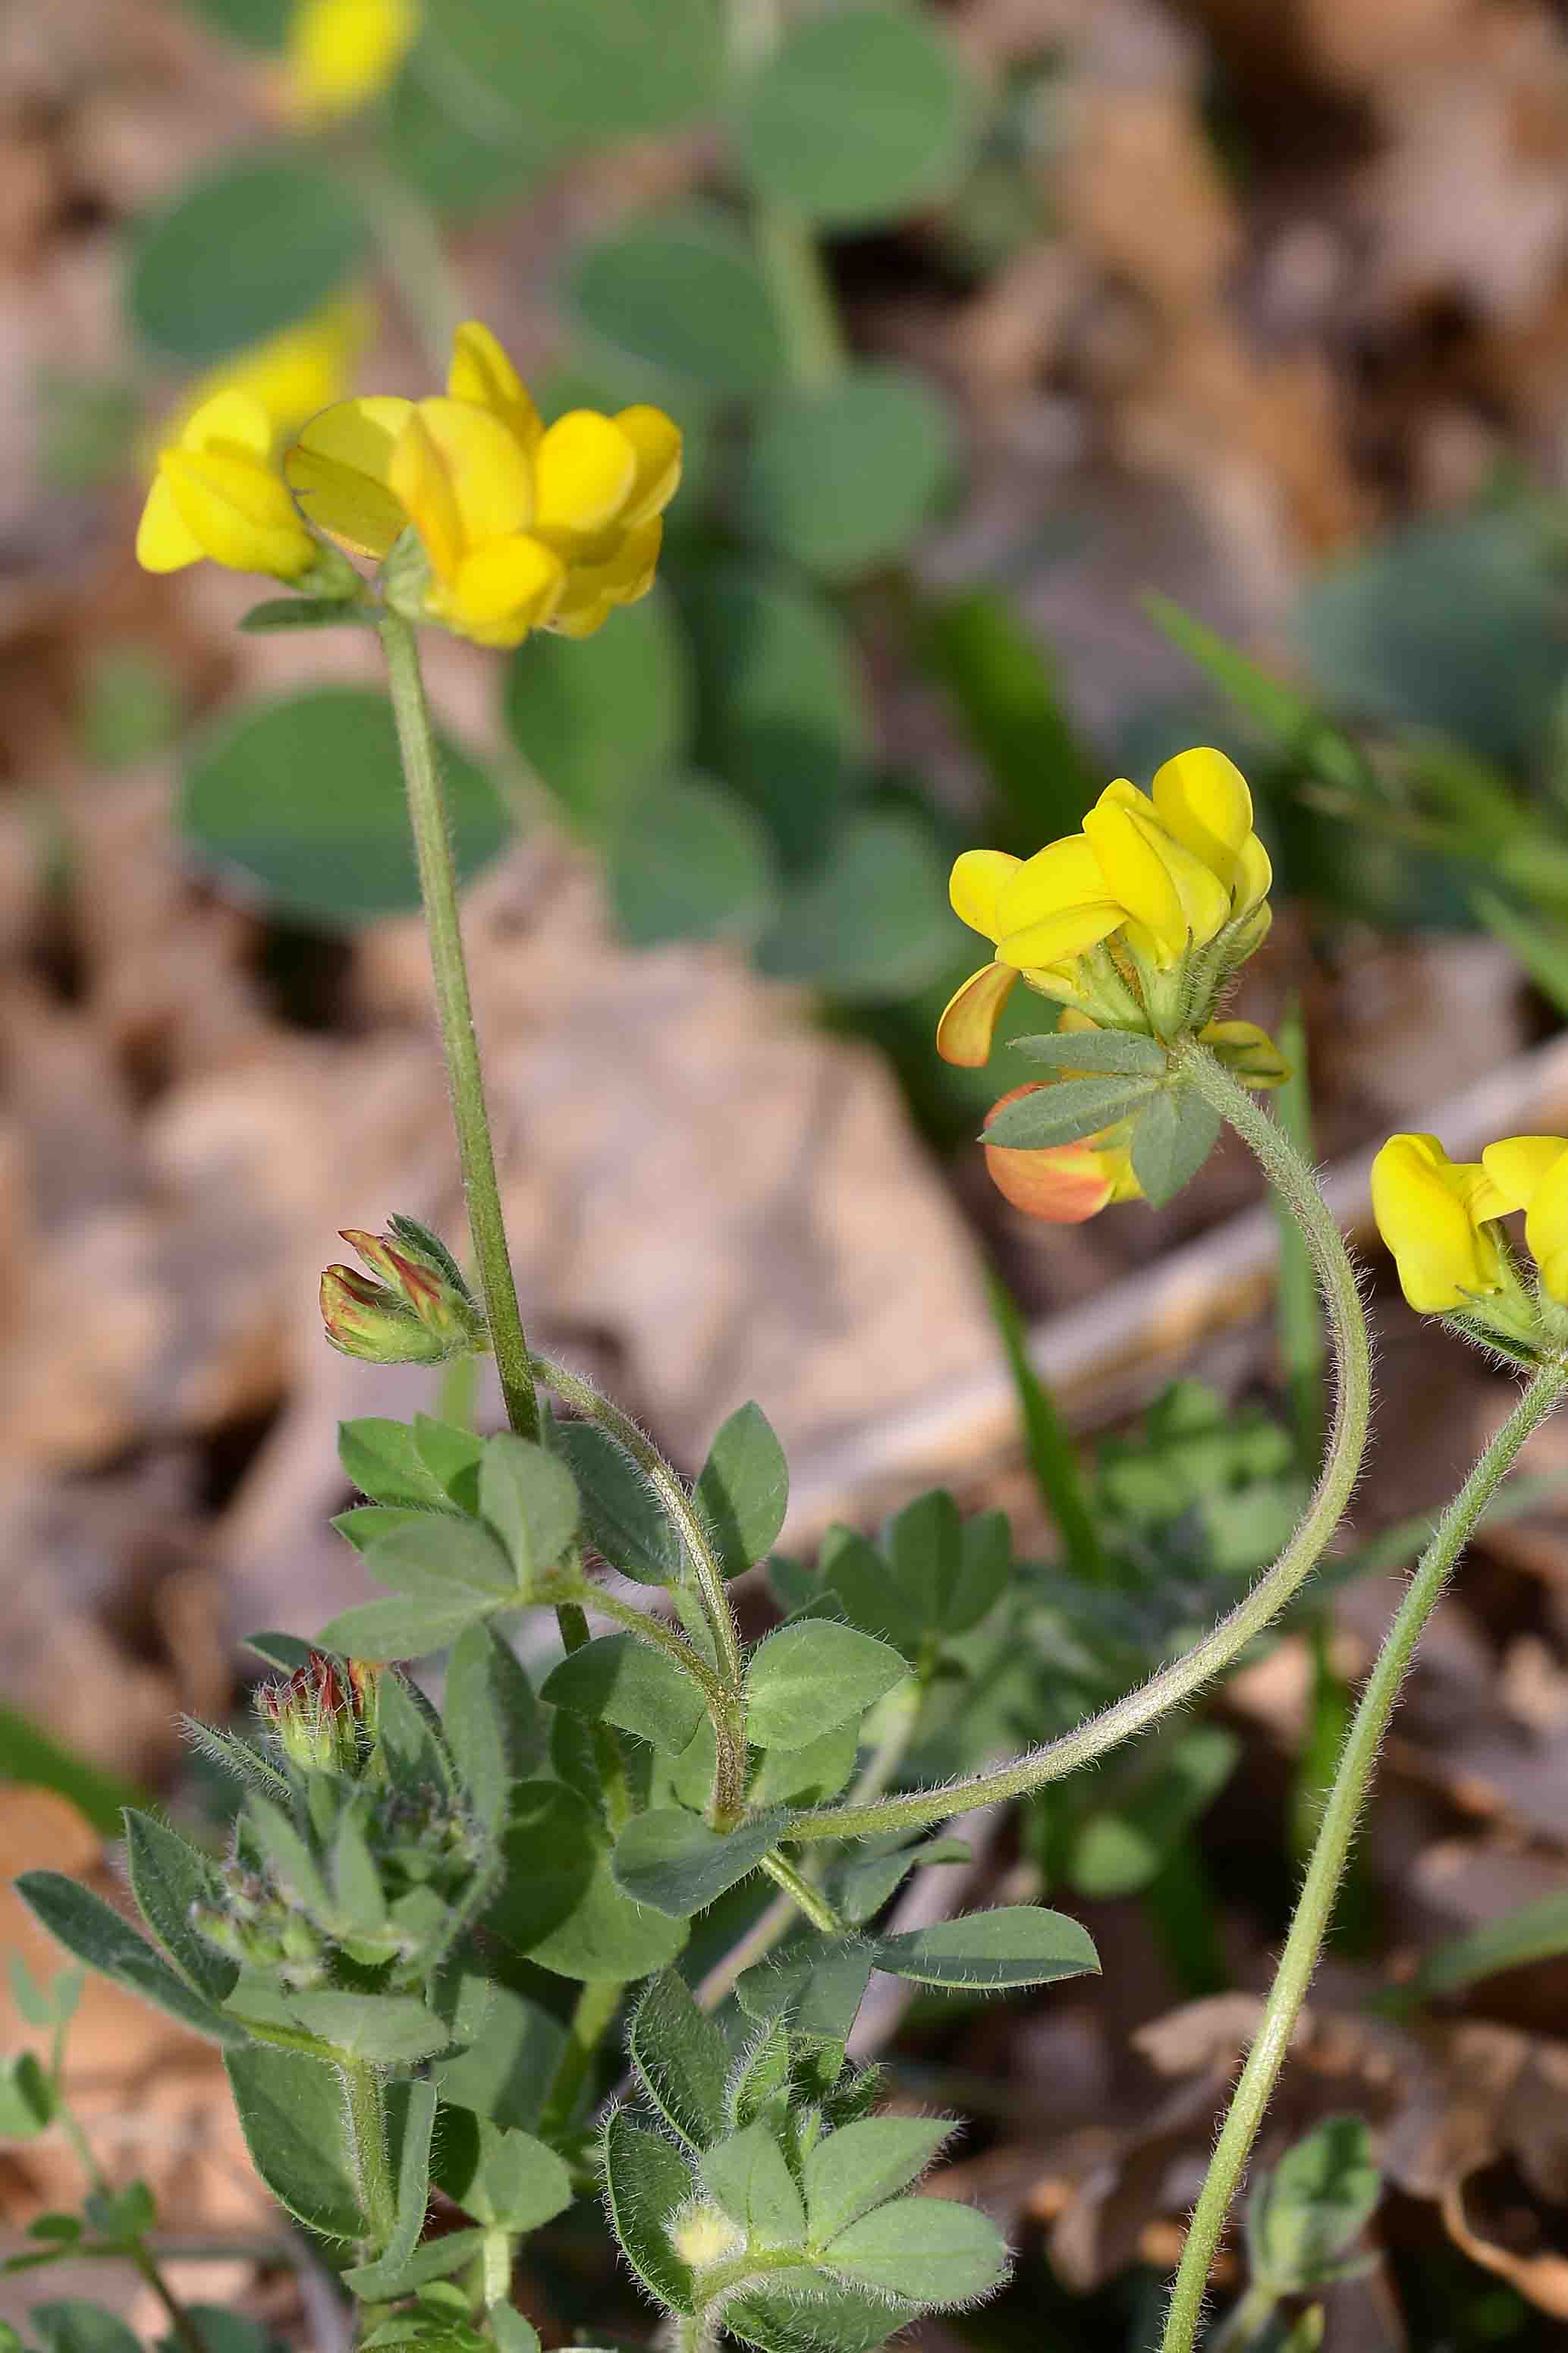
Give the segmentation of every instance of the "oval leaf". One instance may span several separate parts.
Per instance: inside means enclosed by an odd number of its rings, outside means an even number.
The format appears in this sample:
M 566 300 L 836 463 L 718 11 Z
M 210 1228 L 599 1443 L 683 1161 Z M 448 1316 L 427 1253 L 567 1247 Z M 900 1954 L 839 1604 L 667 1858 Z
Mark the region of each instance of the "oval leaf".
M 1100 1963 L 1088 1932 L 1071 1918 L 1037 1906 L 1005 1906 L 872 1940 L 876 1967 L 887 1973 L 933 1985 L 1001 1989 L 1046 1983 L 1083 1973 L 1098 1973 Z
M 226 164 L 184 184 L 170 204 L 141 225 L 133 237 L 127 292 L 129 313 L 138 333 L 159 352 L 188 363 L 212 363 L 293 324 L 329 297 L 369 256 L 371 235 L 343 173 L 279 153 L 263 153 Z
M 802 1748 L 836 1725 L 859 1717 L 910 1672 L 906 1661 L 889 1645 L 853 1629 L 825 1620 L 807 1620 L 778 1629 L 765 1639 L 752 1659 L 746 1677 L 747 1737 L 757 1747 Z

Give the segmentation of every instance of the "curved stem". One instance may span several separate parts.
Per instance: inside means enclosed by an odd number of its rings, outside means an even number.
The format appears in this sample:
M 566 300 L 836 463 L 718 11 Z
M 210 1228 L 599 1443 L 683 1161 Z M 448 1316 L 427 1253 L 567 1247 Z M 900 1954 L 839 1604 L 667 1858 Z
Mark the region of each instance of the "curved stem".
M 647 1644 L 661 1651 L 700 1687 L 710 1706 L 725 1706 L 728 1696 L 708 1662 L 678 1629 L 584 1577 L 565 1579 L 551 1578 L 542 1598 L 554 1601 L 558 1610 L 584 1604 L 608 1616 Z M 566 1645 L 570 1650 L 582 1646 L 575 1640 Z
M 493 1349 L 510 1429 L 531 1440 L 539 1437 L 539 1416 L 531 1367 L 507 1245 L 459 923 L 456 873 L 435 741 L 412 625 L 384 608 L 379 622 L 405 776 L 468 1219 Z
M 1172 1050 L 1175 1066 L 1247 1143 L 1301 1228 L 1325 1301 L 1336 1374 L 1334 1410 L 1320 1480 L 1301 1520 L 1277 1560 L 1197 1644 L 1116 1702 L 1069 1732 L 1022 1757 L 945 1785 L 866 1805 L 850 1804 L 804 1814 L 790 1823 L 790 1843 L 872 1834 L 928 1824 L 982 1803 L 1016 1799 L 1068 1774 L 1138 1733 L 1191 1696 L 1268 1625 L 1310 1574 L 1336 1530 L 1358 1478 L 1366 1441 L 1371 1391 L 1370 1352 L 1352 1263 L 1310 1168 L 1283 1132 L 1204 1046 L 1185 1039 Z
M 1293 2031 L 1329 1925 L 1342 1874 L 1381 1744 L 1418 1640 L 1479 1518 L 1525 1441 L 1558 1404 L 1568 1386 L 1568 1367 L 1554 1362 L 1540 1369 L 1446 1510 L 1415 1571 L 1375 1662 L 1346 1739 L 1301 1892 L 1259 2028 L 1240 2077 L 1191 2222 L 1167 2317 L 1162 2353 L 1189 2353 L 1200 2318 L 1210 2263 Z
M 829 1901 L 815 1887 L 777 1853 L 769 1853 L 763 1858 L 762 1869 L 790 1899 L 792 1903 L 821 1933 L 836 1936 L 843 1935 L 846 1925 Z

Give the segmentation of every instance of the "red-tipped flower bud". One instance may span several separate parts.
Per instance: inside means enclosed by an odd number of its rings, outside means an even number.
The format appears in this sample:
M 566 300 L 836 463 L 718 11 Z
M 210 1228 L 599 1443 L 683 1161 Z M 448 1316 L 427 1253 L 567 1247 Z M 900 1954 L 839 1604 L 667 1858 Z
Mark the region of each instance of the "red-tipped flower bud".
M 489 1345 L 483 1315 L 458 1266 L 438 1239 L 411 1219 L 398 1216 L 385 1237 L 351 1229 L 342 1232 L 380 1282 L 340 1264 L 328 1267 L 321 1278 L 321 1304 L 328 1339 L 343 1353 L 374 1362 L 437 1362 Z
M 360 1662 L 342 1662 L 321 1652 L 312 1651 L 307 1663 L 288 1679 L 263 1686 L 256 1694 L 256 1709 L 264 1725 L 275 1735 L 287 1758 L 300 1769 L 335 1772 L 353 1778 L 359 1774 L 374 1748 L 379 1715 L 379 1669 Z

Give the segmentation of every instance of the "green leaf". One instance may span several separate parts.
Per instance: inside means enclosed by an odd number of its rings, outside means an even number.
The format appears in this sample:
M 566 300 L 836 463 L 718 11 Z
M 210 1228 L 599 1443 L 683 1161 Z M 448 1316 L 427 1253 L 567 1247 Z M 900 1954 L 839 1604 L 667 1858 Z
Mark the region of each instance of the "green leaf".
M 687 2166 L 667 2140 L 634 2123 L 625 2108 L 613 2109 L 605 2126 L 603 2151 L 606 2194 L 615 2233 L 629 2265 L 651 2296 L 676 2312 L 689 2316 L 696 2310 L 691 2270 L 674 2251 L 668 2232 L 679 2211 L 692 2196 L 693 2182 Z
M 351 2166 L 341 2083 L 335 2072 L 323 2063 L 294 2052 L 258 2046 L 225 2054 L 229 2084 L 247 2147 L 259 2176 L 288 2212 L 310 2230 L 329 2240 L 354 2242 L 368 2235 Z
M 378 1582 L 425 1599 L 439 1602 L 465 1599 L 472 1608 L 489 1608 L 505 1601 L 516 1606 L 522 1599 L 510 1559 L 488 1526 L 454 1514 L 430 1514 L 377 1538 L 363 1556 L 367 1573 Z
M 1155 1093 L 1138 1114 L 1131 1135 L 1131 1155 L 1134 1172 L 1152 1208 L 1163 1208 L 1190 1183 L 1209 1157 L 1220 1135 L 1220 1115 L 1192 1088 L 1184 1087 Z
M 150 2232 L 157 2221 L 156 2202 L 145 2182 L 138 2179 L 117 2190 L 97 2188 L 89 2192 L 83 2210 L 89 2224 L 101 2239 L 123 2246 Z
M 1255 2278 L 1282 2296 L 1304 2293 L 1333 2278 L 1377 2208 L 1383 2189 L 1367 2124 L 1353 2113 L 1327 2116 L 1291 2147 L 1252 2195 L 1247 2219 L 1247 2236 Z
M 384 1418 L 366 1418 L 339 1424 L 338 1456 L 346 1477 L 376 1504 L 426 1510 L 449 1510 L 451 1501 L 441 1482 L 420 1456 L 410 1425 Z
M 607 1722 L 677 1756 L 690 1741 L 705 1714 L 704 1697 L 696 1683 L 667 1655 L 626 1631 L 595 1639 L 560 1662 L 547 1680 L 541 1694 L 546 1702 L 585 1718 Z
M 365 1504 L 353 1507 L 333 1516 L 331 1525 L 362 1555 L 381 1536 L 391 1533 L 396 1528 L 407 1526 L 428 1515 L 427 1507 L 408 1507 Z M 282 1664 L 281 1661 L 266 1652 L 270 1663 Z M 305 1651 L 321 1645 L 300 1645 Z
M 500 2353 L 541 2353 L 541 2341 L 534 2327 L 510 2305 L 491 2303 L 487 2308 L 487 2321 Z
M 560 2157 L 547 2145 L 526 2132 L 498 2127 L 494 2123 L 459 2108 L 445 2110 L 434 2170 L 437 2184 L 455 2203 L 485 2227 L 520 2234 L 538 2228 L 570 2205 L 574 2195 L 571 2174 Z
M 416 1660 L 453 1644 L 483 1609 L 497 1606 L 494 1594 L 479 1599 L 464 1588 L 448 1599 L 397 1595 L 353 1607 L 338 1615 L 322 1630 L 321 1641 L 346 1655 L 367 1661 Z
M 845 579 L 893 559 L 913 544 L 937 504 L 953 468 L 948 410 L 922 377 L 894 364 L 855 365 L 825 388 L 776 394 L 761 413 L 752 447 L 744 496 L 757 532 L 795 560 L 833 579 Z
M 87 2300 L 72 2298 L 33 2306 L 28 2314 L 45 2353 L 141 2353 L 137 2338 L 122 2319 L 102 2306 Z
M 806 2158 L 803 2178 L 812 2244 L 821 2247 L 866 2213 L 898 2194 L 923 2174 L 955 2128 L 951 2119 L 903 2116 L 873 2118 L 849 2125 L 821 2138 Z
M 718 395 L 743 396 L 765 390 L 787 375 L 787 358 L 779 322 L 749 241 L 723 214 L 693 204 L 630 225 L 580 248 L 567 275 L 565 294 L 582 323 L 607 347 Z
M 274 149 L 224 163 L 186 181 L 171 201 L 138 225 L 132 241 L 126 299 L 135 332 L 162 354 L 190 364 L 210 364 L 291 325 L 333 293 L 369 257 L 371 237 L 346 176 L 326 166 Z
M 122 1811 L 128 1806 L 148 1804 L 148 1793 L 132 1782 L 67 1747 L 18 1712 L 0 1704 L 0 1782 L 49 1789 L 67 1799 L 108 1840 L 120 1836 Z
M 42 1987 L 35 1980 L 21 1953 L 16 1950 L 7 1955 L 6 1975 L 18 2010 L 30 2025 L 49 2030 L 68 2022 L 78 2006 L 85 1981 L 85 1972 L 79 1966 L 65 1969 Z
M 755 2288 L 724 2305 L 724 2331 L 763 2353 L 872 2353 L 889 2337 L 900 2334 L 915 2316 L 918 2307 L 905 2301 L 817 2282 L 807 2290 L 796 2285 L 797 2274 L 791 2273 L 789 2287 Z
M 437 2107 L 437 2085 L 426 2076 L 399 2087 L 405 2104 L 397 2149 L 396 2211 L 393 2233 L 376 2261 L 358 2268 L 348 2280 L 355 2295 L 363 2301 L 376 2301 L 399 2292 L 399 2280 L 421 2237 L 426 2220 L 430 2189 L 432 2137 Z
M 449 2278 L 483 2252 L 487 2232 L 477 2226 L 455 2231 L 419 2244 L 394 2277 L 378 2264 L 349 2269 L 342 2274 L 343 2283 L 358 2295 L 363 2275 L 372 2274 L 381 2284 L 374 2292 L 385 2301 L 414 2293 L 433 2281 Z M 368 2337 L 362 2341 L 367 2348 L 372 2341 Z
M 756 186 L 767 198 L 810 219 L 842 227 L 891 221 L 952 191 L 968 166 L 979 128 L 977 90 L 962 58 L 930 18 L 900 7 L 848 5 L 806 19 L 790 30 L 755 79 L 744 100 L 737 129 L 741 156 Z
M 538 1780 L 521 1785 L 514 1793 L 510 1822 L 502 1841 L 503 1882 L 485 1915 L 484 1926 L 521 1955 L 563 1976 L 585 1981 L 628 1980 L 651 1974 L 675 1958 L 686 1943 L 685 1926 L 623 1891 L 613 1875 L 605 1832 L 582 1795 L 560 1782 Z
M 187 757 L 179 807 L 179 824 L 199 860 L 268 906 L 308 923 L 351 929 L 388 913 L 410 912 L 419 905 L 417 877 L 410 847 L 395 729 L 385 695 L 356 686 L 322 685 L 226 714 L 200 734 Z M 488 774 L 447 738 L 439 739 L 440 760 L 459 877 L 466 881 L 500 853 L 510 832 L 510 819 Z M 375 1500 L 402 1503 L 418 1498 L 378 1493 Z
M 311 630 L 346 625 L 372 626 L 374 619 L 374 609 L 351 599 L 285 597 L 266 600 L 251 607 L 235 625 L 247 634 L 269 634 Z
M 131 1886 L 144 1920 L 174 1967 L 197 1994 L 217 2005 L 226 2000 L 238 1976 L 237 1965 L 206 1941 L 190 1924 L 193 1907 L 222 1900 L 222 1878 L 214 1864 L 153 1816 L 127 1808 L 124 1821 Z
M 825 1620 L 805 1620 L 778 1629 L 763 1641 L 751 1661 L 746 1676 L 747 1737 L 756 1746 L 803 1747 L 838 1724 L 859 1717 L 910 1672 L 904 1658 L 890 1646 L 856 1630 Z
M 1016 1038 L 1011 1041 L 1012 1050 L 1034 1062 L 1079 1072 L 1163 1078 L 1169 1071 L 1168 1055 L 1153 1038 L 1130 1032 L 1105 1030 L 1094 1032 L 1052 1032 Z
M 657 588 L 590 638 L 572 642 L 545 631 L 534 631 L 511 658 L 505 684 L 505 716 L 513 741 L 578 828 L 594 841 L 606 841 L 621 827 L 650 782 L 688 765 L 694 722 L 691 657 L 679 616 L 667 590 Z
M 194 1990 L 100 1897 L 60 1873 L 35 1870 L 19 1875 L 15 1887 L 43 1926 L 73 1955 L 212 2041 L 229 2046 L 244 2042 L 244 2031 Z
M 620 934 L 633 947 L 651 947 L 672 940 L 755 939 L 773 913 L 777 894 L 772 847 L 760 818 L 722 787 L 699 776 L 668 776 L 647 785 L 608 841 L 607 884 Z
M 1568 945 L 1564 942 L 1561 921 L 1554 917 L 1538 921 L 1494 891 L 1479 889 L 1471 892 L 1471 904 L 1483 925 L 1510 950 L 1557 1011 L 1568 1014 Z
M 845 1787 L 853 1772 L 858 1753 L 859 1725 L 854 1719 L 833 1728 L 798 1749 L 772 1748 L 764 1752 L 751 1785 L 751 1802 L 760 1809 L 777 1804 L 801 1806 L 823 1804 Z M 711 1780 L 711 1759 L 700 1792 L 700 1801 L 704 1800 Z
M 979 2211 L 940 2197 L 909 2197 L 886 2204 L 853 2222 L 822 2250 L 821 2261 L 837 2274 L 868 2289 L 936 2305 L 963 2303 L 988 2293 L 997 2286 L 1008 2269 L 1007 2246 L 992 2221 Z
M 439 1984 L 435 2000 L 444 2017 L 453 2018 L 453 2041 L 467 2041 L 468 2047 L 454 2058 L 437 2063 L 434 2073 L 445 2102 L 491 2118 L 499 2124 L 531 2131 L 537 2127 L 545 2094 L 565 2045 L 566 2032 L 561 2022 L 537 2001 L 469 1966 Z
M 858 649 L 834 609 L 797 580 L 771 567 L 723 562 L 704 570 L 684 597 L 700 689 L 699 763 L 735 789 L 764 818 L 786 861 L 799 867 L 823 856 L 829 818 L 871 756 L 870 720 Z
M 874 1967 L 900 1978 L 939 1986 L 1001 1989 L 1047 1983 L 1099 1969 L 1098 1956 L 1085 1929 L 1071 1918 L 1034 1905 L 1000 1907 L 873 1940 Z
M 694 2148 L 702 2148 L 723 2136 L 727 2123 L 725 2099 L 729 2056 L 721 2032 L 697 2005 L 683 1980 L 674 1970 L 664 1970 L 652 1980 L 633 2015 L 627 2037 L 628 2054 L 646 2094 L 670 2128 Z
M 1146 1110 L 1158 1092 L 1142 1079 L 1105 1076 L 1064 1080 L 1005 1104 L 988 1120 L 982 1139 L 989 1145 L 1027 1149 L 1051 1147 L 1095 1134 L 1119 1121 Z
M 411 2066 L 449 2046 L 449 2029 L 417 1997 L 411 1995 L 359 1993 L 329 1989 L 295 1992 L 289 1997 L 289 2010 L 307 2031 L 353 2057 L 386 2066 Z
M 27 2052 L 0 2059 L 0 2139 L 31 2139 L 47 2128 L 55 2115 L 56 2102 L 51 2085 L 35 2052 Z
M 852 1855 L 834 1874 L 832 1883 L 840 1915 L 851 1927 L 863 1925 L 877 1914 L 911 1870 L 968 1860 L 970 1850 L 961 1840 L 940 1840 L 924 1846 L 907 1844 L 895 1847 L 890 1852 Z
M 449 1424 L 423 1413 L 416 1413 L 412 1426 L 415 1448 L 423 1464 L 441 1490 L 443 1501 L 472 1517 L 478 1514 L 479 1469 L 487 1442 L 467 1427 Z M 395 1229 L 399 1220 L 389 1221 Z
M 1568 1954 L 1568 1891 L 1551 1894 L 1436 1946 L 1422 1961 L 1409 1987 L 1399 1990 L 1419 1997 L 1458 1990 L 1490 1975 Z
M 468 1626 L 455 1642 L 447 1667 L 443 1697 L 443 1728 L 455 1764 L 482 1824 L 492 1830 L 503 1820 L 513 1786 L 534 1772 L 543 1758 L 548 1738 L 547 1725 L 526 1672 L 509 1645 L 482 1621 Z
M 467 73 L 453 74 L 448 55 L 428 37 L 416 47 L 382 103 L 376 138 L 397 178 L 407 183 L 445 222 L 463 221 L 525 188 L 548 162 L 548 142 L 532 135 L 521 136 L 511 114 L 468 104 Z
M 730 1416 L 715 1438 L 695 1488 L 694 1500 L 716 1542 L 726 1577 L 740 1575 L 767 1556 L 782 1530 L 788 1504 L 788 1470 L 782 1446 L 760 1406 L 749 1401 Z
M 583 1421 L 557 1424 L 552 1441 L 569 1464 L 581 1495 L 585 1533 L 590 1543 L 614 1568 L 637 1582 L 661 1584 L 679 1583 L 685 1570 L 681 1543 L 641 1471 L 608 1434 L 595 1424 Z
M 738 1978 L 735 1991 L 742 2010 L 757 2024 L 783 2014 L 795 2032 L 812 2039 L 841 2043 L 847 2039 L 867 1988 L 874 1958 L 872 1944 L 858 1938 L 823 1940 L 813 1937 L 793 1946 L 785 1956 L 755 1965 Z
M 684 1918 L 705 1908 L 754 1869 L 787 1824 L 788 1814 L 781 1808 L 723 1833 L 711 1830 L 696 1815 L 677 1808 L 659 1808 L 633 1816 L 621 1831 L 613 1854 L 616 1881 L 627 1895 L 675 1918 Z
M 929 982 L 948 965 L 953 943 L 952 919 L 946 896 L 946 861 L 925 814 L 908 807 L 857 809 L 844 816 L 826 843 L 820 865 L 798 882 L 757 952 L 757 967 L 772 976 L 805 981 L 849 1000 L 902 996 Z
M 1241 710 L 1283 747 L 1294 746 L 1321 723 L 1319 707 L 1294 688 L 1254 664 L 1238 649 L 1167 596 L 1150 591 L 1141 600 L 1151 619 Z
M 526 1588 L 562 1559 L 575 1536 L 581 1513 L 576 1488 L 566 1464 L 535 1442 L 504 1432 L 486 1440 L 479 1475 L 479 1509 L 484 1519 L 507 1547 L 520 1585 Z
M 195 13 L 228 37 L 261 51 L 281 51 L 287 37 L 290 10 L 289 0 L 186 0 Z
M 1113 1783 L 1070 1844 L 1066 1875 L 1074 1893 L 1086 1901 L 1111 1900 L 1142 1892 L 1159 1873 L 1175 1845 L 1199 1819 L 1234 1771 L 1241 1747 L 1237 1736 L 1221 1725 L 1198 1724 L 1158 1744 L 1140 1772 L 1134 1767 L 1125 1787 Z
M 704 2188 L 751 2241 L 774 2246 L 802 2245 L 805 2238 L 806 2216 L 801 2195 L 773 2135 L 759 2121 L 708 2149 L 701 2161 L 700 2175 Z
M 640 0 L 531 0 L 521 11 L 512 0 L 425 0 L 426 38 L 445 78 L 452 81 L 458 111 L 489 124 L 542 164 L 574 149 L 677 127 L 701 118 L 716 102 L 724 50 L 715 0 L 662 0 L 651 10 Z

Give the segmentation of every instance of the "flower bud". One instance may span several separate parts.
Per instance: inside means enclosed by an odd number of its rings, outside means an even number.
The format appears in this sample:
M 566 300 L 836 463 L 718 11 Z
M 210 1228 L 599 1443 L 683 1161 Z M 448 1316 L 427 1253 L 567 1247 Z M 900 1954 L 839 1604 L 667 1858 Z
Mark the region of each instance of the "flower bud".
M 321 1652 L 311 1652 L 309 1662 L 286 1680 L 263 1686 L 256 1695 L 256 1709 L 264 1725 L 276 1736 L 288 1760 L 298 1768 L 357 1777 L 374 1748 L 379 1714 L 379 1670 L 362 1662 L 342 1662 Z
M 342 1229 L 342 1237 L 382 1281 L 377 1282 L 342 1264 L 328 1267 L 321 1280 L 321 1304 L 328 1339 L 343 1353 L 374 1362 L 436 1362 L 487 1345 L 484 1317 L 454 1261 L 437 1239 L 407 1219 L 392 1219 L 393 1232 L 382 1237 L 355 1229 Z
M 1047 1222 L 1068 1224 L 1085 1222 L 1110 1203 L 1140 1198 L 1142 1189 L 1132 1167 L 1121 1124 L 1100 1134 L 1061 1145 L 1038 1148 L 984 1145 L 987 1171 L 1005 1198 L 1023 1213 Z M 994 1105 L 987 1118 L 993 1118 L 1005 1105 L 1039 1090 L 1038 1081 L 1014 1089 Z

